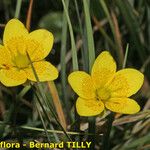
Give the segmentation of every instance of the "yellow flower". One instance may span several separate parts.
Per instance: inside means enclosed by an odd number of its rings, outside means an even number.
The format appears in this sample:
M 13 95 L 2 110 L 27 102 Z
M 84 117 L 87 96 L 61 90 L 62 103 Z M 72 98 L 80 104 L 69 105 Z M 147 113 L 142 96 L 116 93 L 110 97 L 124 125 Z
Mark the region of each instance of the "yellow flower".
M 19 20 L 15 19 L 11 19 L 6 25 L 4 32 L 3 39 L 3 45 L 5 46 L 0 45 L 0 81 L 6 86 L 16 86 L 25 83 L 27 79 L 32 81 L 36 81 L 36 79 L 31 66 L 31 61 L 39 78 L 40 81 L 47 81 L 56 79 L 58 76 L 58 72 L 56 68 L 50 63 L 44 60 L 44 59 L 49 53 L 51 51 L 54 39 L 52 33 L 44 29 L 42 29 L 36 30 L 30 33 L 29 34 L 27 30 L 24 26 Z M 30 61 L 29 62 L 29 57 L 27 56 L 27 52 L 32 60 Z
M 114 112 L 125 114 L 132 114 L 136 113 L 140 110 L 140 106 L 137 103 L 137 102 L 130 98 L 127 98 L 134 94 L 139 90 L 143 83 L 144 77 L 142 73 L 141 73 L 137 70 L 129 68 L 120 70 L 121 71 L 116 72 L 116 64 L 114 60 L 110 54 L 106 51 L 104 51 L 96 59 L 92 68 L 91 75 L 88 74 L 82 71 L 76 71 L 70 74 L 68 78 L 68 80 L 70 84 L 73 89 L 79 96 L 76 103 L 76 108 L 79 115 L 84 116 L 94 116 L 99 114 L 106 108 Z

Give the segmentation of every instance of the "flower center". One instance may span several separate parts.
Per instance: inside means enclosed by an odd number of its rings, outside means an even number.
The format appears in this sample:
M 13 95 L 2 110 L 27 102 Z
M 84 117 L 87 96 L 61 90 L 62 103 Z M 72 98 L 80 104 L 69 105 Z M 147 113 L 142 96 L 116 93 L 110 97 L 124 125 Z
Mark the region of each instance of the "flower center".
M 99 88 L 101 89 L 98 89 L 96 93 L 98 100 L 100 100 L 104 101 L 109 99 L 110 97 L 110 91 L 108 89 L 104 88 Z
M 13 59 L 14 64 L 19 68 L 24 68 L 29 67 L 27 66 L 31 63 L 30 62 L 28 58 L 27 55 L 23 54 L 22 54 L 18 52 L 17 54 Z

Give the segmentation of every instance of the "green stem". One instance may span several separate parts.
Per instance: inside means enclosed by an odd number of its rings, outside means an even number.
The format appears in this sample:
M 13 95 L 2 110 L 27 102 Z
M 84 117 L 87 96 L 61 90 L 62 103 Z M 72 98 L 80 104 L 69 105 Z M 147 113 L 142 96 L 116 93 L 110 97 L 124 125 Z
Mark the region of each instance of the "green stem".
M 107 125 L 107 129 L 105 134 L 104 132 L 103 141 L 102 150 L 110 150 L 110 136 L 113 120 L 114 122 L 114 113 L 112 113 L 108 116 Z
M 76 132 L 80 132 L 80 121 L 81 123 L 80 117 L 77 112 L 76 107 L 75 108 L 75 122 L 76 120 L 75 126 L 75 130 Z M 76 135 L 75 140 L 78 141 L 80 137 L 78 135 L 77 137 Z
M 31 88 L 31 87 L 32 86 L 29 85 L 25 86 L 17 96 L 18 98 L 22 98 Z
M 91 142 L 92 142 L 90 148 L 90 150 L 94 150 L 95 148 L 96 136 L 95 132 L 96 134 L 96 125 L 95 127 L 96 121 L 96 117 L 91 117 L 87 120 L 89 120 L 89 128 L 88 133 L 93 135 L 88 136 L 88 141 Z

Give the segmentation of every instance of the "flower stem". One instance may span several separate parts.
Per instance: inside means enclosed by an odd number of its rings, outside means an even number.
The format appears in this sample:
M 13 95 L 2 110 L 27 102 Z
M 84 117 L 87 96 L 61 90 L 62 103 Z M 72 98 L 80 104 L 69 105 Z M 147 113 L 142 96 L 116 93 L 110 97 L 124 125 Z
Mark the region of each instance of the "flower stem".
M 92 134 L 94 135 L 89 135 L 88 137 L 88 141 L 91 142 L 92 142 L 91 145 L 90 150 L 96 149 L 95 148 L 96 134 L 95 135 L 96 130 L 96 126 L 95 125 L 96 121 L 96 117 L 89 117 L 88 121 L 89 119 L 89 126 L 88 133 Z
M 109 150 L 110 148 L 110 136 L 113 120 L 114 122 L 114 113 L 111 113 L 108 117 L 107 124 L 107 128 L 106 132 L 103 137 L 103 144 L 102 142 L 103 146 L 102 144 L 102 150 Z

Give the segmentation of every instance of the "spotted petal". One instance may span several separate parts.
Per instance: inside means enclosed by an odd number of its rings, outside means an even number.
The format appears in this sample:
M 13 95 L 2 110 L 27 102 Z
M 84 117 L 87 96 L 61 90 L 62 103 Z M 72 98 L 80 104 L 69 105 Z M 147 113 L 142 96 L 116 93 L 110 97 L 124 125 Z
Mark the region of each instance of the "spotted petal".
M 97 99 L 84 99 L 79 97 L 77 100 L 76 104 L 76 108 L 79 115 L 82 116 L 95 116 L 101 113 L 104 109 L 104 104 L 100 101 L 95 100 Z
M 10 52 L 6 49 L 8 48 L 3 47 L 5 46 L 0 45 L 0 68 L 2 68 L 12 65 L 11 57 Z
M 28 31 L 27 30 L 23 24 L 23 23 L 16 19 L 11 19 L 6 25 L 4 32 L 3 41 L 5 46 L 8 44 L 6 43 L 15 38 L 19 38 L 20 36 L 20 38 L 25 37 L 28 35 Z
M 22 70 L 20 70 L 16 68 L 12 67 L 13 68 L 5 69 L 1 69 L 0 72 L 0 81 L 6 86 L 10 86 L 8 87 L 20 85 L 26 82 L 27 78 L 25 72 Z
M 105 104 L 106 108 L 114 112 L 125 114 L 133 114 L 139 112 L 140 108 L 140 107 L 135 100 L 129 98 L 125 98 L 123 97 L 121 98 L 112 98 L 109 100 L 105 102 Z
M 109 88 L 111 92 L 111 96 L 114 97 L 128 97 L 136 93 L 141 87 L 143 83 L 144 77 L 142 73 L 135 69 L 131 69 L 127 68 L 129 69 L 124 69 L 117 72 L 114 77 L 112 81 L 109 86 Z
M 40 81 L 50 81 L 56 79 L 58 76 L 58 72 L 57 70 L 53 65 L 46 61 L 41 61 L 37 62 L 34 62 L 33 65 L 37 75 Z M 35 77 L 35 75 L 31 66 L 29 68 L 25 69 L 26 75 L 27 73 L 27 78 L 32 81 L 37 81 Z
M 93 66 L 91 75 L 94 82 L 95 86 L 97 89 L 102 87 L 108 83 L 113 77 L 116 71 L 116 64 L 113 58 L 110 54 L 109 52 L 105 51 L 101 53 L 96 59 Z
M 82 71 L 74 71 L 76 72 L 71 73 L 68 78 L 69 83 L 75 92 L 81 97 L 87 99 L 94 98 L 95 96 L 95 91 L 93 82 L 90 75 Z
M 29 43 L 28 48 L 29 46 L 28 51 L 32 59 L 35 61 L 41 60 L 45 58 L 50 52 L 52 48 L 54 40 L 53 34 L 50 32 L 44 29 L 38 29 L 40 30 L 36 30 L 30 33 L 28 37 L 29 41 L 31 41 L 33 42 L 30 42 Z M 30 47 L 30 43 L 31 43 L 31 49 Z M 35 46 L 33 45 L 35 42 Z

